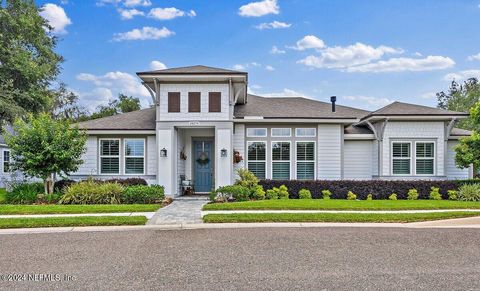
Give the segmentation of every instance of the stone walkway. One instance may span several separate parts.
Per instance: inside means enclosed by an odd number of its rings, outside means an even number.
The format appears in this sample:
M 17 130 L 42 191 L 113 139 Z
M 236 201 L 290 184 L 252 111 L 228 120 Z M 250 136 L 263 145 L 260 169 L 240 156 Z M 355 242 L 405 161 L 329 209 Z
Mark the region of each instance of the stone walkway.
M 160 208 L 151 219 L 146 223 L 149 225 L 163 225 L 186 224 L 198 224 L 203 223 L 202 218 L 201 212 L 202 208 L 208 201 L 208 197 L 181 197 L 175 199 L 171 204 L 163 208 Z

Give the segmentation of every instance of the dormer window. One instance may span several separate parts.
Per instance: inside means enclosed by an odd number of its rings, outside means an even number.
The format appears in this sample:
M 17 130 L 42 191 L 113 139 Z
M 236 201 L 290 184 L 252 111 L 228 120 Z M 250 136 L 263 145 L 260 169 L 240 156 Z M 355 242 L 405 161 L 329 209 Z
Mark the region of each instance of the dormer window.
M 168 112 L 173 113 L 180 112 L 180 92 L 168 92 Z
M 209 112 L 221 112 L 221 93 L 219 92 L 209 92 Z

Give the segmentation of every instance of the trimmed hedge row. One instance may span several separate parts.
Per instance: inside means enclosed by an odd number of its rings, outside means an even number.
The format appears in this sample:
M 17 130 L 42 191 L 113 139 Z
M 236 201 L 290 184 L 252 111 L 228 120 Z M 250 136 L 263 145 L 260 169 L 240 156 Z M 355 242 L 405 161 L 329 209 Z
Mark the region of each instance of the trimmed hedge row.
M 461 185 L 465 184 L 480 183 L 480 179 L 473 179 L 469 180 L 372 180 L 309 180 L 305 181 L 295 180 L 260 180 L 259 184 L 262 185 L 265 191 L 274 187 L 279 187 L 284 184 L 288 189 L 290 198 L 299 198 L 298 194 L 301 189 L 309 189 L 313 198 L 323 198 L 322 190 L 329 190 L 332 192 L 331 199 L 346 199 L 348 191 L 351 191 L 357 195 L 357 199 L 365 200 L 368 194 L 372 194 L 373 199 L 387 199 L 392 193 L 396 193 L 398 199 L 407 199 L 408 190 L 415 188 L 419 194 L 419 199 L 428 199 L 432 187 L 439 187 L 443 199 L 448 199 L 447 190 L 457 190 Z

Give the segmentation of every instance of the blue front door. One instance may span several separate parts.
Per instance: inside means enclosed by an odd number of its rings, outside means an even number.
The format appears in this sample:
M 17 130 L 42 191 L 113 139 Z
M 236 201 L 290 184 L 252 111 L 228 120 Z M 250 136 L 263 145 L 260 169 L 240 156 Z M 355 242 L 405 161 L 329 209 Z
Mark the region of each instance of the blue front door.
M 194 184 L 196 192 L 210 192 L 212 189 L 212 180 L 213 176 L 212 173 L 213 153 L 213 145 L 212 141 L 194 141 Z

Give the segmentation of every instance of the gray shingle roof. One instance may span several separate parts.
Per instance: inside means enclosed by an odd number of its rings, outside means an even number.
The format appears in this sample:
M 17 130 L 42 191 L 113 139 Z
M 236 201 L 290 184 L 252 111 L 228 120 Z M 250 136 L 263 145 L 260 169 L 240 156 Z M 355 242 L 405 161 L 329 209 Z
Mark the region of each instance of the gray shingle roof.
M 333 119 L 338 118 L 351 118 L 349 119 L 359 118 L 369 113 L 368 111 L 339 105 L 336 105 L 336 112 L 331 112 L 331 103 L 299 97 L 280 97 L 276 98 L 272 97 L 264 97 L 248 94 L 247 103 L 242 105 L 236 105 L 235 107 L 234 114 L 235 118 L 243 118 L 246 116 L 261 116 L 265 119 L 286 118 L 286 119 L 301 118 L 310 119 L 329 118 Z
M 248 74 L 245 72 L 225 69 L 205 66 L 201 65 L 194 65 L 196 66 L 191 66 L 174 68 L 159 70 L 140 72 L 136 73 L 139 75 L 146 74 Z
M 473 132 L 468 130 L 457 128 L 453 128 L 451 132 L 451 135 L 454 136 L 470 136 L 472 133 Z
M 357 126 L 351 125 L 344 128 L 344 134 L 373 134 L 373 133 L 370 128 L 369 128 L 365 126 Z
M 155 108 L 150 108 L 116 115 L 108 117 L 77 123 L 80 128 L 91 130 L 155 130 L 156 124 Z
M 392 103 L 373 112 L 364 117 L 363 119 L 373 116 L 393 116 L 418 115 L 451 116 L 468 116 L 468 113 L 445 110 L 437 108 L 420 105 L 406 103 L 397 101 Z

